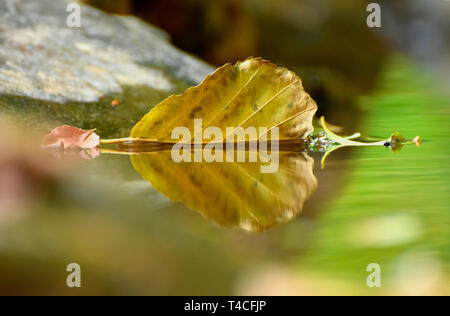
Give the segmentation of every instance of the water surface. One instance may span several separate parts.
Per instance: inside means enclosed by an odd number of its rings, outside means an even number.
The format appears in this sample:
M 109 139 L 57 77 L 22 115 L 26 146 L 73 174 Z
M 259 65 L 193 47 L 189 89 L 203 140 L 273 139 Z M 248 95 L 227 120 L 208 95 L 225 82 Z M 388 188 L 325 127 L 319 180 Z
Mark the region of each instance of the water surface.
M 449 97 L 438 88 L 434 76 L 404 58 L 396 57 L 387 65 L 376 90 L 356 102 L 363 114 L 363 125 L 345 126 L 347 130 L 385 139 L 397 130 L 409 139 L 419 135 L 424 140 L 420 147 L 406 146 L 396 155 L 386 147 L 350 148 L 335 151 L 326 161 L 325 169 L 320 168 L 321 153 L 300 151 L 282 154 L 279 173 L 261 176 L 252 165 L 189 164 L 174 166 L 163 154 L 145 155 L 133 157 L 105 154 L 76 166 L 76 175 L 61 182 L 49 199 L 36 201 L 21 218 L 0 225 L 0 291 L 7 293 L 72 294 L 65 284 L 65 266 L 71 262 L 78 262 L 83 268 L 83 287 L 76 293 L 91 294 L 180 294 L 197 295 L 242 294 L 293 294 L 448 294 L 449 274 L 449 169 Z M 380 264 L 382 271 L 382 287 L 373 289 L 366 286 L 367 266 L 370 262 Z

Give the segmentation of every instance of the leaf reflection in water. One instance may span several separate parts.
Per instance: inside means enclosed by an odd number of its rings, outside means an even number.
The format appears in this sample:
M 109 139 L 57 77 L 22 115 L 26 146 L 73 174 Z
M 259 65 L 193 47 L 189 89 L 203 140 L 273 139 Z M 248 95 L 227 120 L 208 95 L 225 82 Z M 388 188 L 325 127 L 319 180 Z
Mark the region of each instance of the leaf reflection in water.
M 184 162 L 176 163 L 171 160 L 171 151 L 156 151 L 148 153 L 132 155 L 131 160 L 134 167 L 151 185 L 169 199 L 182 203 L 190 209 L 198 211 L 206 218 L 224 227 L 241 229 L 246 231 L 257 232 L 263 231 L 277 224 L 290 221 L 300 214 L 304 203 L 317 188 L 317 180 L 313 173 L 313 160 L 305 152 L 285 151 L 279 151 L 279 169 L 274 173 L 260 173 L 260 167 L 263 162 L 247 162 L 218 162 Z

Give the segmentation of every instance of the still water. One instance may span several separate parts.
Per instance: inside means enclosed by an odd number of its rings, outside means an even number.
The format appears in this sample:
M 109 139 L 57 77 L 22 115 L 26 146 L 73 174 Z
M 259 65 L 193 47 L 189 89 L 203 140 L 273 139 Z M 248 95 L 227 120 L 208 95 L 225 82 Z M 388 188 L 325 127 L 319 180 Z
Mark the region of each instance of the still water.
M 0 292 L 29 294 L 133 294 L 242 295 L 365 294 L 373 295 L 396 294 L 449 294 L 449 168 L 449 100 L 433 77 L 403 59 L 394 59 L 386 68 L 377 89 L 357 102 L 363 114 L 363 123 L 355 130 L 356 126 L 346 126 L 347 130 L 385 139 L 397 130 L 410 139 L 418 135 L 424 140 L 420 147 L 410 145 L 395 154 L 386 147 L 346 148 L 334 152 L 327 158 L 324 170 L 320 165 L 321 153 L 298 150 L 280 153 L 280 169 L 274 174 L 260 174 L 258 164 L 246 163 L 224 164 L 190 163 L 174 164 L 167 152 L 131 156 L 102 154 L 95 159 L 78 164 L 73 175 L 59 184 L 53 198 L 35 202 L 24 216 L 0 225 Z M 82 288 L 75 291 L 66 287 L 66 265 L 72 262 L 80 264 L 82 271 Z M 381 288 L 367 287 L 367 265 L 375 263 L 381 267 Z

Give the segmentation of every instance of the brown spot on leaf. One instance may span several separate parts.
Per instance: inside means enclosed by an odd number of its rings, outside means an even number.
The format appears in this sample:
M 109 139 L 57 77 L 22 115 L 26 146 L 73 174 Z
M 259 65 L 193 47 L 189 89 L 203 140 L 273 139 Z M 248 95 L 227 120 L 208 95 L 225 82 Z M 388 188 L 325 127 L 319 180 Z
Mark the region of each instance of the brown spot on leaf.
M 195 107 L 190 113 L 189 116 L 191 119 L 195 118 L 196 114 L 201 111 L 202 107 L 201 106 L 197 106 L 199 107 Z

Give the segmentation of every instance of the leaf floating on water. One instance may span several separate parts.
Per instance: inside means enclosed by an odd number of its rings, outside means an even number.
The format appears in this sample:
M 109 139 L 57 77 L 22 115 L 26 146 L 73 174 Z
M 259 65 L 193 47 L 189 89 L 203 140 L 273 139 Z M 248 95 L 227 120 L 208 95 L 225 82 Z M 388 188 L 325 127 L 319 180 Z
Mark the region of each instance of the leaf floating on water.
M 131 161 L 136 170 L 157 190 L 170 199 L 184 204 L 189 208 L 200 212 L 204 217 L 213 221 L 222 226 L 250 231 L 263 231 L 277 224 L 291 220 L 301 213 L 304 203 L 311 195 L 317 187 L 317 181 L 313 173 L 313 160 L 304 153 L 286 152 L 280 152 L 279 159 L 279 168 L 276 173 L 260 173 L 261 162 L 255 163 L 248 162 L 232 163 L 215 162 L 211 163 L 193 163 L 185 162 L 175 163 L 171 158 L 170 152 L 161 151 L 152 153 L 131 156 Z
M 268 131 L 275 127 L 279 127 L 279 139 L 290 139 L 303 138 L 313 131 L 312 118 L 317 109 L 316 102 L 304 91 L 301 79 L 294 73 L 284 68 L 278 67 L 268 61 L 258 58 L 250 58 L 243 62 L 239 62 L 235 65 L 228 64 L 218 69 L 198 86 L 190 88 L 182 95 L 172 96 L 163 101 L 151 110 L 133 129 L 131 133 L 131 138 L 143 138 L 161 142 L 173 142 L 171 135 L 172 130 L 177 127 L 187 127 L 194 138 L 194 119 L 202 119 L 203 130 L 209 127 L 218 127 L 222 132 L 224 139 L 227 135 L 226 128 L 267 127 Z M 271 133 L 267 133 L 267 138 L 271 140 Z M 251 141 L 258 139 L 247 139 Z
M 71 149 L 75 148 L 82 149 L 89 149 L 98 147 L 100 144 L 100 138 L 95 132 L 95 130 L 85 130 L 74 127 L 68 125 L 64 125 L 54 129 L 48 134 L 44 137 L 41 143 L 41 147 L 46 148 L 54 148 Z

